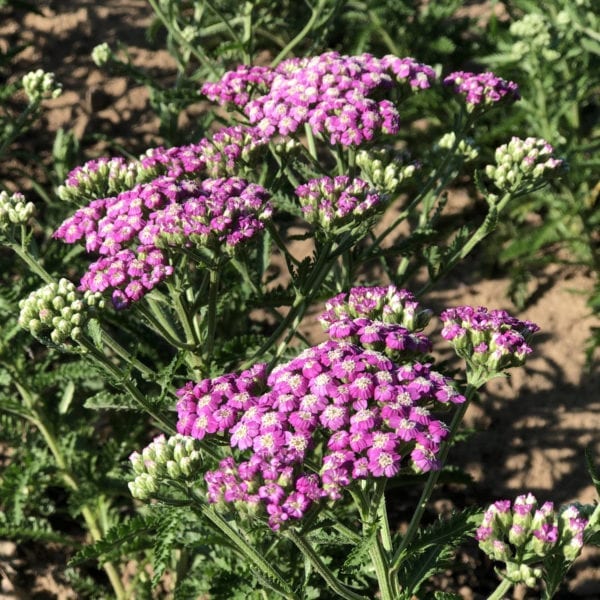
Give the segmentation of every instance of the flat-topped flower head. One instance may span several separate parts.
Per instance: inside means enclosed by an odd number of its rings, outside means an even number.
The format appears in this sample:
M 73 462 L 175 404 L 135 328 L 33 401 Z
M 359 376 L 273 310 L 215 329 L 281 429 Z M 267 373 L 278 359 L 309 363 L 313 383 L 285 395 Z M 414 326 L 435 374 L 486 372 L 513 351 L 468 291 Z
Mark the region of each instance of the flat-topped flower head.
M 87 252 L 97 252 L 102 256 L 91 265 L 81 281 L 81 289 L 102 292 L 106 290 L 112 291 L 113 303 L 120 308 L 135 302 L 173 273 L 168 256 L 170 250 L 178 247 L 200 246 L 231 255 L 242 245 L 260 233 L 273 212 L 266 191 L 262 187 L 239 178 L 206 179 L 201 182 L 162 176 L 146 184 L 141 184 L 114 197 L 94 200 L 79 210 L 59 227 L 54 236 L 68 243 L 85 240 Z
M 449 393 L 450 381 L 426 364 L 397 365 L 382 354 L 345 342 L 329 341 L 306 350 L 297 357 L 267 373 L 265 364 L 254 367 L 251 387 L 242 384 L 251 377 L 246 371 L 188 384 L 178 391 L 178 433 L 200 439 L 216 436 L 230 445 L 234 456 L 217 470 L 205 473 L 209 501 L 219 503 L 236 502 L 251 506 L 253 514 L 261 512 L 274 530 L 303 516 L 315 502 L 340 499 L 345 488 L 356 479 L 393 476 L 404 470 L 427 471 L 438 468 L 437 452 L 449 429 L 430 412 L 440 402 L 460 403 L 465 399 L 457 392 Z M 219 414 L 227 414 L 227 419 L 216 419 Z M 250 490 L 260 490 L 258 499 Z
M 516 83 L 502 79 L 491 72 L 486 72 L 477 74 L 472 72 L 458 71 L 452 73 L 445 77 L 443 81 L 445 85 L 453 85 L 456 92 L 465 96 L 468 111 L 471 112 L 477 108 L 482 108 L 491 106 L 501 102 L 513 102 L 520 99 L 518 87 Z
M 169 177 L 182 178 L 190 178 L 201 174 L 213 178 L 243 175 L 250 166 L 257 152 L 268 140 L 257 128 L 239 125 L 232 127 L 225 127 L 196 143 L 168 148 L 159 147 L 148 150 L 140 159 L 140 165 L 145 169 L 159 171 Z
M 296 194 L 300 201 L 304 218 L 310 223 L 318 226 L 326 232 L 336 231 L 347 225 L 357 224 L 375 213 L 384 209 L 387 203 L 383 198 L 364 181 L 360 179 L 351 179 L 347 176 L 341 175 L 333 178 L 327 177 L 310 180 L 296 189 Z
M 103 308 L 104 302 L 99 294 L 88 291 L 82 294 L 78 291 L 73 283 L 64 278 L 55 283 L 49 283 L 33 292 L 19 303 L 20 313 L 18 322 L 21 327 L 28 330 L 33 336 L 44 342 L 51 343 L 64 348 L 70 348 L 81 337 L 83 329 L 93 310 Z
M 481 523 L 475 535 L 481 549 L 492 559 L 505 563 L 504 576 L 515 583 L 524 583 L 530 587 L 535 586 L 542 575 L 542 566 L 546 557 L 557 556 L 571 563 L 578 555 L 583 545 L 583 533 L 589 521 L 577 505 L 568 505 L 557 510 L 551 502 L 546 502 L 540 506 L 536 498 L 530 493 L 518 497 L 513 501 L 508 500 L 498 501 L 491 505 L 485 512 Z
M 522 321 L 501 310 L 489 310 L 484 307 L 461 306 L 445 310 L 440 317 L 443 323 L 442 336 L 453 345 L 458 355 L 475 367 L 483 368 L 489 373 L 496 373 L 512 367 L 524 364 L 526 357 L 532 350 L 528 343 L 531 336 L 540 329 L 537 325 L 529 321 Z
M 530 189 L 535 188 L 554 177 L 560 176 L 564 171 L 566 162 L 556 156 L 553 147 L 543 139 L 530 137 L 523 140 L 514 136 L 511 141 L 498 147 L 495 152 L 495 165 L 486 165 L 485 172 L 488 177 L 499 190 L 506 192 L 524 192 Z
M 260 67 L 241 67 L 224 75 L 220 82 L 204 84 L 203 91 L 210 99 L 223 103 L 233 104 L 241 108 L 251 123 L 267 136 L 290 135 L 306 124 L 332 144 L 355 146 L 370 141 L 379 133 L 398 133 L 399 115 L 394 103 L 386 97 L 393 89 L 400 90 L 406 83 L 413 91 L 429 88 L 435 77 L 433 69 L 412 59 L 389 56 L 380 59 L 368 54 L 353 56 L 341 55 L 336 52 L 328 52 L 315 57 L 287 59 L 274 68 Z

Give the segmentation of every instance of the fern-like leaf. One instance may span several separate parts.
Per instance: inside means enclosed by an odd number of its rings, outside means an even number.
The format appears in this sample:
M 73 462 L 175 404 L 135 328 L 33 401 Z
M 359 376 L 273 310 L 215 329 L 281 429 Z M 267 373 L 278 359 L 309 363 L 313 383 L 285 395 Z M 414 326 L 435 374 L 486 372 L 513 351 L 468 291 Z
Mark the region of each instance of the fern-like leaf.
M 153 544 L 149 535 L 153 533 L 158 525 L 157 516 L 147 516 L 138 515 L 111 528 L 102 539 L 81 549 L 69 562 L 69 566 L 78 566 L 90 560 L 101 562 L 116 560 L 131 552 L 149 547 Z

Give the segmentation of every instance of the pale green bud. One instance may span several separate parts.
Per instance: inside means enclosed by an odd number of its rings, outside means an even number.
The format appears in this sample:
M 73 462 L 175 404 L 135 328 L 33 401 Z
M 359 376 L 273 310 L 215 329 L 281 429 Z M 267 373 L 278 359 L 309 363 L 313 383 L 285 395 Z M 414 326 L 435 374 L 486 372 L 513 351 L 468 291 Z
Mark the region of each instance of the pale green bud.
M 49 97 L 56 98 L 61 94 L 62 89 L 60 84 L 56 83 L 54 74 L 44 72 L 41 68 L 24 75 L 22 79 L 22 86 L 31 104 L 40 101 L 45 98 Z
M 113 55 L 112 51 L 109 45 L 105 42 L 94 47 L 91 54 L 92 61 L 97 65 L 95 66 L 101 67 L 105 65 L 112 59 Z

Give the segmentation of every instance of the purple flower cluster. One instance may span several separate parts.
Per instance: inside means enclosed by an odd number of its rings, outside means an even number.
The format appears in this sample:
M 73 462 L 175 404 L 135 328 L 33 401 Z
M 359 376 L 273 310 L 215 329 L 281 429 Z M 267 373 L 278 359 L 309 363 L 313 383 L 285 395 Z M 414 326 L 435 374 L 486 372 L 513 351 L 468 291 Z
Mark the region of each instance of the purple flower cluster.
M 54 236 L 70 244 L 85 239 L 87 252 L 98 252 L 102 257 L 91 265 L 81 281 L 81 289 L 100 292 L 113 289 L 113 302 L 120 307 L 136 301 L 172 273 L 163 249 L 171 246 L 200 245 L 233 253 L 241 243 L 253 237 L 264 228 L 264 220 L 270 218 L 272 212 L 267 193 L 263 188 L 239 178 L 219 179 L 208 179 L 200 183 L 163 176 L 113 197 L 94 200 L 74 214 L 59 227 Z
M 277 73 L 277 70 L 264 66 L 255 66 L 239 65 L 236 70 L 225 73 L 219 82 L 213 83 L 207 82 L 202 87 L 202 93 L 208 97 L 211 101 L 223 104 L 227 103 L 242 107 L 248 103 L 254 89 L 263 93 L 268 92 L 268 87 L 272 82 Z
M 491 72 L 486 72 L 478 74 L 461 71 L 456 71 L 444 78 L 443 83 L 446 85 L 453 85 L 456 92 L 465 95 L 468 107 L 471 111 L 476 107 L 482 105 L 491 105 L 499 102 L 503 100 L 512 101 L 520 100 L 520 96 L 517 84 L 511 81 L 504 80 Z
M 386 323 L 392 323 L 400 325 L 408 330 L 415 331 L 423 329 L 427 324 L 431 315 L 431 310 L 421 309 L 412 292 L 404 289 L 400 289 L 393 285 L 386 286 L 354 287 L 348 292 L 341 293 L 327 301 L 325 305 L 326 311 L 321 315 L 320 320 L 324 326 L 328 326 L 336 322 L 348 319 L 365 318 Z
M 501 310 L 489 310 L 484 307 L 461 306 L 445 310 L 440 316 L 443 323 L 442 337 L 452 343 L 458 354 L 476 366 L 484 368 L 490 372 L 498 372 L 510 367 L 523 365 L 526 357 L 532 350 L 527 343 L 531 335 L 540 329 L 537 325 L 529 321 L 522 321 Z
M 476 538 L 481 549 L 493 559 L 507 563 L 507 577 L 516 582 L 522 581 L 528 585 L 533 586 L 542 572 L 529 566 L 541 562 L 544 557 L 557 553 L 570 561 L 574 560 L 581 550 L 584 540 L 583 535 L 588 522 L 576 505 L 570 505 L 556 511 L 552 502 L 547 502 L 540 506 L 532 494 L 517 496 L 514 502 L 503 500 L 493 503 L 485 512 L 480 526 L 476 531 Z
M 398 82 L 408 82 L 413 89 L 427 89 L 435 78 L 434 70 L 409 58 L 389 56 L 378 59 L 369 54 L 354 56 L 341 55 L 335 51 L 313 57 L 288 59 L 269 72 L 263 67 L 243 67 L 234 72 L 227 73 L 220 82 L 205 84 L 202 91 L 211 99 L 223 103 L 233 103 L 242 108 L 251 123 L 267 136 L 292 134 L 307 122 L 314 132 L 329 138 L 330 143 L 348 146 L 356 146 L 373 138 L 378 131 L 394 134 L 399 131 L 399 114 L 393 103 L 382 96 L 381 92 L 397 87 Z M 250 100 L 252 88 L 267 91 Z
M 351 179 L 344 174 L 333 178 L 327 177 L 312 179 L 296 188 L 295 193 L 299 198 L 304 217 L 309 223 L 318 225 L 327 231 L 361 220 L 384 208 L 386 204 L 385 200 L 365 182 L 359 178 Z
M 221 461 L 218 469 L 206 473 L 209 502 L 235 502 L 267 515 L 270 527 L 277 529 L 289 519 L 300 519 L 313 504 L 325 499 L 335 500 L 341 497 L 343 489 L 355 480 L 373 477 L 391 477 L 410 464 L 418 473 L 438 468 L 436 456 L 448 430 L 444 423 L 435 418 L 431 411 L 439 402 L 465 402 L 446 377 L 432 370 L 429 364 L 413 363 L 399 366 L 383 355 L 347 342 L 328 341 L 309 349 L 267 374 L 265 365 L 260 364 L 246 371 L 188 384 L 178 391 L 178 433 L 200 439 L 208 435 L 223 435 L 240 460 L 231 456 Z
M 161 169 L 167 176 L 176 178 L 195 175 L 202 173 L 214 178 L 236 175 L 241 165 L 250 161 L 256 150 L 268 141 L 255 127 L 235 126 L 221 129 L 210 138 L 203 138 L 199 143 L 175 147 L 167 149 L 160 147 L 149 150 L 140 160 L 142 167 L 146 169 Z

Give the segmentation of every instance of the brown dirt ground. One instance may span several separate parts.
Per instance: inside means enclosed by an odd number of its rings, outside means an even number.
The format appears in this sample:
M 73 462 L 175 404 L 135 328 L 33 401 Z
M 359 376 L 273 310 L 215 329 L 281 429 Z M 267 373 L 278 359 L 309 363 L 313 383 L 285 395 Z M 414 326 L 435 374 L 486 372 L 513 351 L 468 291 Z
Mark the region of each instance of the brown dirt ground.
M 488 385 L 478 405 L 469 410 L 468 422 L 479 431 L 468 443 L 456 448 L 454 456 L 474 478 L 478 498 L 484 502 L 531 491 L 543 500 L 592 502 L 597 498 L 585 469 L 583 450 L 589 445 L 596 457 L 600 456 L 600 402 L 598 373 L 585 372 L 583 347 L 593 325 L 599 325 L 590 315 L 584 301 L 592 286 L 592 277 L 581 269 L 550 268 L 537 276 L 533 303 L 519 315 L 540 324 L 542 331 L 536 338 L 535 351 L 524 369 L 514 370 L 510 378 L 495 380 Z M 95 67 L 90 58 L 92 47 L 104 41 L 125 43 L 137 65 L 150 69 L 156 77 L 167 81 L 175 74 L 175 64 L 165 50 L 149 51 L 144 31 L 151 21 L 151 10 L 145 0 L 59 0 L 38 2 L 40 14 L 28 13 L 21 18 L 0 19 L 0 49 L 6 49 L 18 41 L 32 44 L 18 56 L 14 73 L 15 78 L 36 67 L 55 72 L 65 91 L 60 98 L 47 102 L 42 131 L 49 133 L 28 141 L 33 149 L 45 153 L 54 133 L 60 127 L 73 130 L 79 138 L 91 133 L 104 133 L 135 152 L 156 143 L 158 123 L 148 108 L 148 96 L 144 87 L 130 84 L 124 77 L 112 77 Z M 0 600 L 15 598 L 74 598 L 73 592 L 60 583 L 52 561 L 58 556 L 49 549 L 42 555 L 30 556 L 11 542 L 0 542 Z M 468 277 L 454 276 L 446 280 L 443 291 L 431 292 L 426 301 L 438 311 L 447 305 L 474 304 L 515 311 L 506 296 L 507 280 L 501 279 L 469 282 Z M 560 598 L 600 598 L 600 553 L 586 549 L 569 581 L 567 593 Z M 20 570 L 30 583 L 18 590 L 13 583 Z M 88 142 L 86 147 L 89 157 L 100 151 L 102 143 Z M 482 598 L 467 585 L 460 590 L 465 598 Z M 307 329 L 318 336 L 309 319 Z M 514 597 L 523 597 L 522 589 Z

